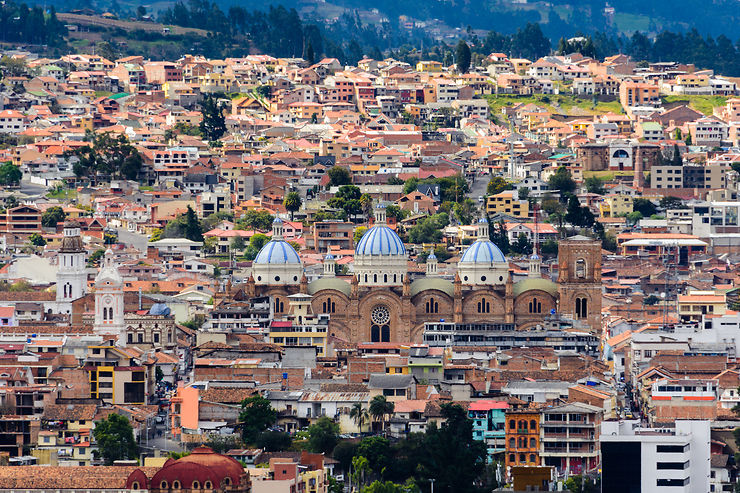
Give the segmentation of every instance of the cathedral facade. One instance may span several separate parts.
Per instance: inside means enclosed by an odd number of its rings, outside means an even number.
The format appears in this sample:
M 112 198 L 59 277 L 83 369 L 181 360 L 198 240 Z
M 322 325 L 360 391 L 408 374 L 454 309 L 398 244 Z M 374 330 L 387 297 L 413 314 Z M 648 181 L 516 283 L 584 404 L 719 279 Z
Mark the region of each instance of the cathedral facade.
M 594 332 L 600 331 L 601 309 L 601 242 L 579 235 L 559 242 L 559 276 L 556 284 L 540 275 L 540 259 L 534 254 L 530 259 L 529 276 L 515 283 L 507 260 L 498 247 L 489 240 L 488 223 L 482 218 L 478 224 L 478 238 L 462 253 L 454 280 L 444 279 L 437 274 L 437 260 L 433 254 L 428 257 L 426 276 L 410 282 L 407 269 L 408 254 L 403 243 L 394 231 L 386 225 L 384 209 L 378 208 L 374 226 L 368 229 L 356 246 L 351 283 L 335 276 L 335 260 L 330 254 L 325 257 L 322 277 L 310 283 L 306 282 L 300 257 L 282 235 L 282 220 L 276 219 L 273 225 L 273 237 L 254 259 L 252 275 L 243 286 L 245 296 L 271 296 L 277 317 L 288 312 L 288 296 L 298 293 L 311 294 L 313 313 L 326 313 L 330 315 L 329 335 L 351 342 L 421 343 L 425 323 L 444 321 L 463 323 L 513 324 L 517 329 L 526 329 L 542 323 L 543 318 L 553 312 L 584 322 Z

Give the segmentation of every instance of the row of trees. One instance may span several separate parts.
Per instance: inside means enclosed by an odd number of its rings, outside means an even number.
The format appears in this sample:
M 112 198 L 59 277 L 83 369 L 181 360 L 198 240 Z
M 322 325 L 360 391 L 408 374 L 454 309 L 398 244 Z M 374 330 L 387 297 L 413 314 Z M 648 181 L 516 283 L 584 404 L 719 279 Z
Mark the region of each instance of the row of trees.
M 383 436 L 368 436 L 359 442 L 352 440 L 339 440 L 339 426 L 331 419 L 323 416 L 310 426 L 307 433 L 293 437 L 275 428 L 277 413 L 268 400 L 258 395 L 243 400 L 239 420 L 244 444 L 263 447 L 269 451 L 305 449 L 318 453 L 331 454 L 344 471 L 352 471 L 350 478 L 352 485 L 362 491 L 402 491 L 402 485 L 416 492 L 420 486 L 427 489 L 434 480 L 436 492 L 462 492 L 485 491 L 497 486 L 491 475 L 486 473 L 486 449 L 483 442 L 473 439 L 472 422 L 463 408 L 451 403 L 441 404 L 440 413 L 445 421 L 443 425 L 430 424 L 426 432 L 413 434 L 393 444 Z M 371 420 L 378 423 L 383 430 L 388 419 L 394 413 L 394 405 L 383 396 L 375 396 L 366 408 L 360 403 L 353 405 L 350 415 L 360 429 Z
M 64 37 L 68 33 L 65 25 L 58 20 L 54 6 L 50 7 L 49 12 L 45 13 L 41 6 L 30 7 L 25 3 L 18 4 L 12 1 L 4 1 L 0 7 L 0 34 L 2 42 L 20 42 L 38 44 L 43 44 L 51 46 L 64 46 Z

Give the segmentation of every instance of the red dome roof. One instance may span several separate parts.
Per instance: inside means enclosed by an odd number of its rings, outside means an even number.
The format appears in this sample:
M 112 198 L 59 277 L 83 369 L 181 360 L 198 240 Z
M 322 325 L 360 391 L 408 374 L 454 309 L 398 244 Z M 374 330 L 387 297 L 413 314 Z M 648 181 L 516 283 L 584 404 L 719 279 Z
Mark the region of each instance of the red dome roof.
M 210 448 L 201 446 L 194 449 L 191 454 L 176 460 L 168 460 L 164 465 L 152 478 L 150 482 L 150 489 L 159 489 L 172 488 L 175 481 L 179 482 L 179 489 L 192 489 L 194 480 L 198 482 L 197 489 L 204 489 L 207 481 L 211 483 L 211 488 L 218 489 L 224 484 L 237 486 L 241 484 L 246 476 L 243 466 L 233 458 L 216 453 Z M 135 480 L 139 480 L 139 484 L 143 484 L 141 478 L 132 474 L 127 482 L 127 488 Z

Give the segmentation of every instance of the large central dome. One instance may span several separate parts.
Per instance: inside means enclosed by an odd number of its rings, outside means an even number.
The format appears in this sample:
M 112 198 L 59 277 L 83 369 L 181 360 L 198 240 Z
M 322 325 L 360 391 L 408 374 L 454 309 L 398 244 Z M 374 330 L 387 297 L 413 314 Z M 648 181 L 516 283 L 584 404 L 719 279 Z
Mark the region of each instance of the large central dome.
M 381 224 L 377 224 L 366 231 L 358 243 L 355 252 L 356 255 L 406 255 L 406 250 L 402 241 L 396 233 L 390 227 Z
M 375 211 L 375 225 L 366 231 L 356 246 L 354 261 L 354 272 L 358 279 L 360 285 L 369 286 L 397 286 L 402 284 L 407 272 L 407 252 L 403 242 L 395 232 L 387 226 L 384 206 L 379 206 Z
M 463 284 L 476 285 L 493 285 L 505 283 L 508 278 L 508 263 L 502 251 L 490 240 L 488 222 L 484 217 L 478 220 L 477 240 L 465 250 L 458 263 L 458 272 Z

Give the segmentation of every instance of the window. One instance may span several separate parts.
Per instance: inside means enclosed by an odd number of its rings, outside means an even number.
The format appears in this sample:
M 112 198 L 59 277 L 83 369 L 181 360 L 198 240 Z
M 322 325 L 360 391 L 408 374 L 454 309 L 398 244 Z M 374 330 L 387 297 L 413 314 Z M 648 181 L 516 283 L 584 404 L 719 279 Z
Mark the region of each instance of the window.
M 688 468 L 690 461 L 684 462 L 657 462 L 657 470 L 683 470 Z
M 168 489 L 168 485 L 167 481 L 161 481 L 160 485 L 160 489 Z
M 575 267 L 575 274 L 576 278 L 582 279 L 586 277 L 586 262 L 583 258 L 579 258 L 576 262 Z
M 531 448 L 535 448 L 537 447 L 536 440 L 534 437 L 531 437 L 529 447 Z
M 192 482 L 191 490 L 192 489 L 200 489 L 200 485 L 199 481 L 196 480 Z
M 529 313 L 541 313 L 541 303 L 535 296 L 529 303 Z
M 212 489 L 212 485 L 211 481 L 205 481 L 204 486 L 205 489 Z
M 426 309 L 426 313 L 431 313 L 435 314 L 438 313 L 438 302 L 432 298 L 430 298 L 430 299 L 426 301 L 425 307 Z
M 515 461 L 515 454 L 509 454 L 509 461 L 510 463 L 514 463 Z
M 477 312 L 480 313 L 490 313 L 490 303 L 486 298 L 482 298 L 478 301 L 477 306 Z
M 531 463 L 535 463 L 536 461 L 536 455 L 534 454 L 530 454 L 529 457 L 529 462 Z
M 173 489 L 180 489 L 181 487 L 180 481 L 178 480 L 174 480 L 172 484 Z
M 513 437 L 509 439 L 509 447 L 510 449 L 514 449 L 516 446 L 516 441 Z
M 588 302 L 587 298 L 583 297 L 578 297 L 575 301 L 575 310 L 576 318 L 579 319 L 588 318 Z
M 514 430 L 516 429 L 516 422 L 514 420 L 510 420 L 512 421 L 509 421 L 509 429 Z
M 656 449 L 658 453 L 679 453 L 688 452 L 690 448 L 689 444 L 684 445 L 657 445 Z
M 135 481 L 132 484 L 131 488 L 134 490 L 138 490 L 139 488 L 139 483 Z

